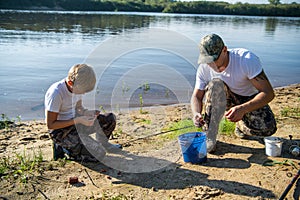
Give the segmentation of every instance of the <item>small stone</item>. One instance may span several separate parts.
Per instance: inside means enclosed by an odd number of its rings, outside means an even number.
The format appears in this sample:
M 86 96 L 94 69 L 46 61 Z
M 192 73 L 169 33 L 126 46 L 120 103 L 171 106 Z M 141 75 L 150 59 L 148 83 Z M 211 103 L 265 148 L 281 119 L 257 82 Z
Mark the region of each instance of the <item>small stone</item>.
M 69 177 L 68 183 L 73 184 L 78 183 L 78 177 Z

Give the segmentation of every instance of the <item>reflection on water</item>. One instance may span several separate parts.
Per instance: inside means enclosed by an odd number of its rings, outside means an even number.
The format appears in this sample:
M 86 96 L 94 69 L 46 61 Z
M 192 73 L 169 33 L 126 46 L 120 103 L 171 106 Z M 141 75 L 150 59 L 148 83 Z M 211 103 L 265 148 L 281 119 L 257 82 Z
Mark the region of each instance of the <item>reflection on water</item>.
M 55 12 L 47 11 L 43 12 L 33 11 L 9 11 L 1 10 L 0 13 L 1 20 L 0 24 L 2 29 L 6 30 L 29 31 L 67 33 L 72 33 L 76 32 L 94 34 L 114 34 L 119 33 L 127 29 L 132 29 L 144 27 L 149 27 L 151 23 L 170 23 L 175 21 L 182 23 L 190 23 L 204 26 L 211 25 L 232 25 L 235 27 L 244 27 L 252 24 L 259 25 L 264 25 L 267 32 L 274 32 L 278 23 L 279 26 L 290 26 L 291 22 L 295 27 L 299 27 L 300 21 L 296 18 L 257 17 L 245 16 L 224 16 L 212 15 L 172 14 L 150 13 L 137 13 L 115 12 Z
M 1 13 L 1 28 L 8 30 L 18 30 L 44 32 L 70 33 L 79 32 L 83 34 L 89 33 L 90 34 L 115 34 L 123 31 L 126 29 L 132 29 L 141 27 L 145 27 L 149 26 L 149 21 L 151 17 L 147 16 L 133 17 L 129 15 L 121 15 L 107 14 L 109 13 L 98 15 L 100 14 L 85 13 L 77 12 L 73 13 L 41 12 L 16 12 L 10 13 L 4 12 L 6 13 Z
M 267 18 L 266 20 L 266 24 L 265 29 L 266 33 L 271 34 L 269 35 L 273 35 L 275 33 L 276 27 L 278 23 L 278 19 L 276 18 Z
M 5 108 L 4 112 L 13 117 L 20 114 L 25 118 L 43 118 L 43 100 L 45 91 L 52 83 L 65 77 L 70 66 L 76 63 L 84 62 L 91 52 L 109 38 L 125 35 L 124 40 L 130 40 L 143 30 L 158 28 L 170 30 L 186 36 L 197 44 L 202 36 L 212 32 L 220 34 L 229 48 L 240 47 L 248 48 L 258 55 L 270 80 L 274 87 L 300 82 L 299 50 L 298 45 L 300 41 L 300 18 L 234 16 L 175 14 L 149 13 L 101 12 L 64 12 L 48 11 L 44 12 L 32 11 L 8 11 L 0 10 L 0 58 L 1 62 L 0 83 L 0 107 Z M 143 62 L 143 64 L 156 63 L 171 66 L 185 76 L 191 86 L 195 80 L 195 71 L 198 54 L 197 49 L 185 49 L 186 53 L 190 55 L 195 65 L 191 67 L 183 60 L 167 54 L 163 51 L 155 50 L 130 55 L 127 59 L 119 59 L 111 69 L 106 72 L 106 76 L 98 87 L 105 89 L 112 89 L 110 83 L 127 71 L 126 66 L 136 66 Z M 177 102 L 179 98 L 165 87 L 153 84 L 149 93 L 145 94 L 145 104 L 165 104 Z M 130 98 L 133 104 L 139 104 L 138 95 L 139 91 L 137 88 Z M 184 48 L 185 44 L 180 41 L 176 41 L 171 44 L 172 48 Z M 105 93 L 98 97 L 105 101 Z M 170 94 L 168 98 L 163 97 L 166 93 Z M 143 80 L 143 84 L 146 82 L 150 80 Z M 187 68 L 191 70 L 181 70 Z M 172 81 L 172 77 L 168 78 Z

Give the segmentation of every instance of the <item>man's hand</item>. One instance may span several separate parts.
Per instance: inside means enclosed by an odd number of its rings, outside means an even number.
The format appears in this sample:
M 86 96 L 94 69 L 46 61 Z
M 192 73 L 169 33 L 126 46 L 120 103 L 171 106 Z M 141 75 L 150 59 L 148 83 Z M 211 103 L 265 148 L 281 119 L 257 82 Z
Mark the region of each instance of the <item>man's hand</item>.
M 197 127 L 202 127 L 205 123 L 203 118 L 202 117 L 201 113 L 196 113 L 193 118 L 194 125 Z
M 230 121 L 233 122 L 237 122 L 241 120 L 242 120 L 243 117 L 245 113 L 244 114 L 244 110 L 242 106 L 240 105 L 236 106 L 235 106 L 231 108 L 225 113 L 225 117 Z

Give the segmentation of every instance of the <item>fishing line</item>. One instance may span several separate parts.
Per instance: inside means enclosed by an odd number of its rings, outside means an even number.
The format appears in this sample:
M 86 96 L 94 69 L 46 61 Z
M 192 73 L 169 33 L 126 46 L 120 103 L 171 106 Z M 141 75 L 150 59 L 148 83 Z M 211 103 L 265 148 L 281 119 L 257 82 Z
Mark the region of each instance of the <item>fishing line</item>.
M 128 142 L 121 143 L 121 145 L 127 145 L 132 142 L 135 142 L 136 141 L 145 139 L 159 135 L 160 135 L 171 132 L 185 129 L 195 127 L 194 125 L 189 125 L 191 126 L 187 126 L 180 128 L 175 129 L 164 131 L 163 131 L 153 134 L 143 137 L 141 137 L 127 141 Z

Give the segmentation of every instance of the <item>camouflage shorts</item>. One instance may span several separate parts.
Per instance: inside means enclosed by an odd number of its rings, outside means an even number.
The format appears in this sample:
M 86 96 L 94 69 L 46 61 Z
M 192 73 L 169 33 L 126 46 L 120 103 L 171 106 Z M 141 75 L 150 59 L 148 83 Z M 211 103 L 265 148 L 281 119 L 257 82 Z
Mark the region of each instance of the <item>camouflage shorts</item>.
M 109 139 L 116 125 L 116 118 L 114 114 L 112 113 L 108 113 L 104 115 L 100 114 L 95 121 L 95 125 L 90 127 L 85 126 L 80 124 L 81 125 L 74 125 L 64 128 L 54 130 L 50 132 L 50 136 L 51 138 L 55 144 L 60 146 L 67 150 L 70 154 L 70 156 L 75 157 L 81 155 L 89 155 L 89 152 L 85 147 L 78 133 L 79 132 L 81 132 L 78 130 L 84 130 L 84 133 L 87 135 L 94 133 L 97 131 L 97 125 L 96 123 L 100 123 L 99 124 L 102 129 L 102 133 L 103 132 L 107 139 Z
M 275 117 L 269 105 L 265 105 L 265 106 L 249 113 L 245 114 L 241 121 L 236 123 L 236 127 L 246 135 L 267 136 L 273 135 L 277 130 Z M 242 104 L 254 98 L 257 94 L 250 96 L 243 96 L 233 93 L 224 82 L 224 88 L 221 90 L 225 90 L 227 102 L 226 103 L 226 110 L 227 110 L 234 106 Z M 206 90 L 206 100 L 205 104 L 206 108 L 206 116 L 212 115 L 209 112 L 211 105 L 211 99 L 218 95 L 212 96 L 210 95 L 211 91 L 208 87 Z

